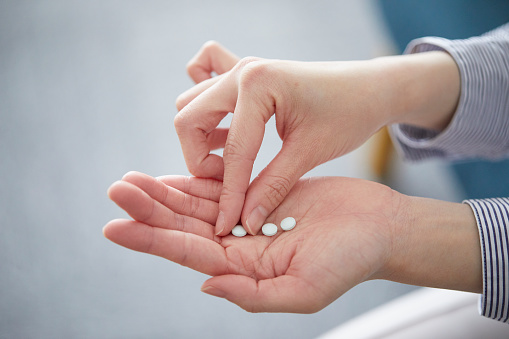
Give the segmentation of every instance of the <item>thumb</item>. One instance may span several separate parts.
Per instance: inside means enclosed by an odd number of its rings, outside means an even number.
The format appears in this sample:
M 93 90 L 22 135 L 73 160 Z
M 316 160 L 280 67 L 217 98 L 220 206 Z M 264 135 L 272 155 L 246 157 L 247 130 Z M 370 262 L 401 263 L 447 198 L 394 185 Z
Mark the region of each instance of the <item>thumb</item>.
M 201 291 L 214 296 L 224 298 L 237 305 L 249 312 L 278 312 L 301 313 L 310 313 L 317 312 L 327 304 L 322 305 L 322 298 L 303 280 L 291 275 L 285 275 L 270 279 L 256 281 L 255 279 L 246 276 L 229 274 L 211 278 L 204 282 Z
M 283 145 L 282 149 L 263 171 L 252 182 L 247 190 L 246 197 L 241 217 L 242 222 L 250 233 L 254 235 L 258 233 L 267 218 L 280 204 L 285 198 L 302 175 L 306 173 L 310 168 L 308 163 L 301 153 L 294 151 Z

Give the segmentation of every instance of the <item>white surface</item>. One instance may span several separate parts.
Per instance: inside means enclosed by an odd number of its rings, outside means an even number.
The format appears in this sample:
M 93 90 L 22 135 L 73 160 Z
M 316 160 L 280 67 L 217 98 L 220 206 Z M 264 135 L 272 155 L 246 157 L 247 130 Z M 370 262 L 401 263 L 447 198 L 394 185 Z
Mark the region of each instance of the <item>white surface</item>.
M 296 226 L 296 222 L 295 218 L 291 217 L 287 217 L 282 220 L 280 225 L 281 227 L 284 231 L 289 231 L 293 229 Z
M 242 237 L 246 235 L 247 233 L 245 229 L 244 229 L 242 225 L 237 225 L 232 229 L 231 233 L 235 236 L 238 237 Z
M 262 226 L 262 233 L 267 236 L 273 236 L 278 233 L 277 232 L 278 230 L 277 225 L 276 225 L 272 223 L 267 223 Z
M 436 289 L 422 288 L 390 302 L 354 319 L 319 337 L 321 339 L 426 339 L 430 338 L 447 339 L 500 339 L 509 338 L 509 325 L 479 316 L 478 311 L 478 305 L 479 295 L 463 292 Z

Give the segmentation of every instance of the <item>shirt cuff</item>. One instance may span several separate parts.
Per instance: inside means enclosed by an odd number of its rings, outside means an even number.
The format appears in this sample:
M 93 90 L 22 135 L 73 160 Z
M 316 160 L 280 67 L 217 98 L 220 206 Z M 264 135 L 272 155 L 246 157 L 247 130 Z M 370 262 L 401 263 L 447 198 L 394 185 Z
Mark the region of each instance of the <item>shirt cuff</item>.
M 451 55 L 458 66 L 461 80 L 461 91 L 457 109 L 450 123 L 443 132 L 438 132 L 402 124 L 390 126 L 392 137 L 395 145 L 406 160 L 416 161 L 431 157 L 439 157 L 451 160 L 478 157 L 489 159 L 496 159 L 508 155 L 508 138 L 509 122 L 507 111 L 508 103 L 507 88 L 509 88 L 509 72 L 507 72 L 507 50 L 509 50 L 509 25 L 489 34 L 464 40 L 451 40 L 435 37 L 427 37 L 414 40 L 407 47 L 405 54 L 419 53 L 431 51 L 444 51 Z
M 509 322 L 509 242 L 508 238 L 509 222 L 509 198 L 494 198 L 492 199 L 479 199 L 465 200 L 464 203 L 468 204 L 472 209 L 474 213 L 479 231 L 482 256 L 483 282 L 483 292 L 480 300 L 479 311 L 481 315 L 493 319 L 507 323 Z

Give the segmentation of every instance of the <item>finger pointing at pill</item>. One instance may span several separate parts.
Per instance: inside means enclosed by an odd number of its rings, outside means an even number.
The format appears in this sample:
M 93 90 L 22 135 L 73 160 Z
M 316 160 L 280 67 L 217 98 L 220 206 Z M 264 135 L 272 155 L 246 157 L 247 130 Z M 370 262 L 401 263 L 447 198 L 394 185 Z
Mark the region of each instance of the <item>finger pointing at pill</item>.
M 294 151 L 291 146 L 283 144 L 282 149 L 271 162 L 250 185 L 247 192 L 242 214 L 242 221 L 253 234 L 257 234 L 265 222 L 267 217 L 283 200 L 294 185 L 299 179 L 303 175 L 310 169 L 306 164 L 304 158 L 296 156 Z M 303 154 L 302 149 L 300 154 Z
M 372 103 L 380 100 L 365 101 L 366 96 L 373 98 L 379 94 L 370 92 L 368 76 L 374 67 L 370 63 L 315 62 L 310 63 L 254 58 L 244 58 L 217 80 L 207 82 L 186 94 L 185 105 L 174 120 L 189 171 L 196 176 L 223 179 L 223 186 L 215 232 L 221 236 L 228 235 L 240 219 L 248 234 L 257 234 L 268 217 L 283 200 L 299 178 L 314 167 L 354 150 L 386 123 L 387 116 L 379 113 L 381 107 L 374 108 Z M 283 142 L 281 150 L 262 172 L 250 183 L 254 163 L 265 133 L 265 125 L 272 115 L 275 115 L 277 131 Z M 229 112 L 233 112 L 232 121 L 228 131 L 222 134 L 216 131 L 218 124 Z M 220 146 L 224 143 L 223 158 L 211 153 L 212 147 L 209 139 L 216 139 L 212 133 L 220 138 L 213 145 Z M 357 88 L 355 95 L 344 88 Z

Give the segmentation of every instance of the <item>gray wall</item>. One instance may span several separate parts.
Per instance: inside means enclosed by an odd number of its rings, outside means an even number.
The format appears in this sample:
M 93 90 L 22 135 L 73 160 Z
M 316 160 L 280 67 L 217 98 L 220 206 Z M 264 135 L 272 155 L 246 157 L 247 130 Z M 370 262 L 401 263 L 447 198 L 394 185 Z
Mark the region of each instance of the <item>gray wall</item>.
M 260 1 L 245 3 L 238 1 L 42 1 L 0 0 L 0 338 L 259 338 L 264 337 L 311 338 L 378 304 L 410 290 L 408 286 L 385 282 L 369 282 L 356 287 L 323 311 L 312 315 L 250 314 L 227 302 L 198 292 L 205 276 L 159 258 L 132 252 L 107 241 L 102 235 L 101 228 L 108 220 L 127 215 L 106 198 L 107 187 L 129 170 L 139 170 L 152 175 L 188 174 L 172 122 L 175 112 L 174 101 L 177 95 L 192 85 L 185 72 L 185 64 L 204 42 L 210 39 L 218 40 L 241 56 L 254 55 L 264 57 L 303 60 L 339 60 L 371 58 L 379 53 L 388 42 L 371 1 Z M 362 150 L 315 169 L 311 174 L 369 177 Z M 274 153 L 274 145 L 279 143 L 271 121 L 255 172 L 260 171 Z

